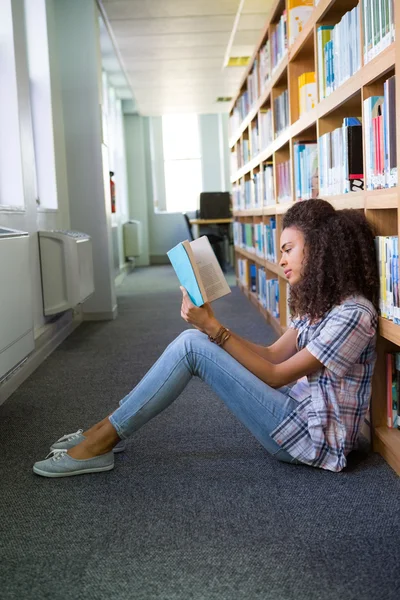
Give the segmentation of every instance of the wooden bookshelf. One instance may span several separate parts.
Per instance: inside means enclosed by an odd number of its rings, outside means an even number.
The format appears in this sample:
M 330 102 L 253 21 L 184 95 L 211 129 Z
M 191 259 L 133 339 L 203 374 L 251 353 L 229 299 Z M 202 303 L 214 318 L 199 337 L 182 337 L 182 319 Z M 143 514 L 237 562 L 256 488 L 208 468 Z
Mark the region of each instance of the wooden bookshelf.
M 300 115 L 298 91 L 296 94 L 297 77 L 304 72 L 315 71 L 318 91 L 318 47 L 317 28 L 321 25 L 333 25 L 358 4 L 357 0 L 320 0 L 299 35 L 288 49 L 262 89 L 245 116 L 235 129 L 230 132 L 229 142 L 231 150 L 237 157 L 242 149 L 243 139 L 249 145 L 250 159 L 245 161 L 231 173 L 231 184 L 239 185 L 252 179 L 261 172 L 265 163 L 271 164 L 276 192 L 277 170 L 279 164 L 289 160 L 291 191 L 290 201 L 275 202 L 266 206 L 253 206 L 233 211 L 234 220 L 244 223 L 267 223 L 272 216 L 276 221 L 277 247 L 281 230 L 283 215 L 295 200 L 294 143 L 301 141 L 317 141 L 320 136 L 335 129 L 345 116 L 363 116 L 364 100 L 371 96 L 383 94 L 383 82 L 396 73 L 397 67 L 400 63 L 400 6 L 395 2 L 395 10 L 399 16 L 395 21 L 395 40 L 365 64 L 362 27 L 362 3 L 360 2 L 360 25 L 359 30 L 361 67 L 328 96 L 318 101 L 313 108 Z M 378 357 L 374 376 L 371 408 L 372 436 L 374 450 L 380 453 L 396 472 L 400 474 L 400 430 L 387 428 L 386 407 L 386 384 L 385 353 L 400 350 L 400 326 L 387 319 L 379 318 Z M 362 210 L 379 235 L 398 235 L 400 224 L 400 187 L 381 189 L 358 191 L 334 196 L 318 195 L 329 202 L 338 210 L 349 208 Z M 257 292 L 252 292 L 237 278 L 240 289 L 259 310 L 279 335 L 287 329 L 286 296 L 287 281 L 279 265 L 235 245 L 235 264 L 241 258 L 246 258 L 249 264 L 254 264 L 265 269 L 267 279 L 278 279 L 280 319 L 274 317 L 260 305 Z M 237 101 L 247 88 L 248 77 L 266 41 L 271 39 L 281 15 L 287 7 L 287 0 L 275 0 L 269 16 L 230 110 L 232 116 Z M 252 152 L 252 129 L 259 115 L 269 109 L 272 116 L 273 134 L 269 144 L 257 153 Z M 289 122 L 287 128 L 275 137 L 274 102 L 286 87 L 288 91 L 288 104 Z M 396 114 L 400 116 L 400 75 L 396 79 Z M 400 126 L 397 124 L 397 156 L 400 156 Z M 364 166 L 366 163 L 365 138 L 363 142 Z M 279 258 L 278 246 L 274 251 Z

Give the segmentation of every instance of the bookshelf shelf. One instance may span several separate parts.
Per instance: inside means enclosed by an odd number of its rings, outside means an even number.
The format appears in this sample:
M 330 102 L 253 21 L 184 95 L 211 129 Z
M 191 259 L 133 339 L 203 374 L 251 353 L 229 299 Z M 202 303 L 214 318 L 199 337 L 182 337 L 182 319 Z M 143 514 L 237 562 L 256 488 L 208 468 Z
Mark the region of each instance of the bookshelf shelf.
M 336 210 L 347 209 L 345 208 L 358 209 L 364 209 L 365 200 L 365 196 L 363 192 L 354 192 L 352 193 L 334 196 L 319 196 L 332 204 Z
M 379 334 L 385 339 L 399 346 L 400 346 L 400 325 L 397 325 L 388 319 L 380 317 L 379 320 Z
M 369 191 L 365 193 L 365 208 L 370 210 L 379 209 L 377 210 L 388 209 L 398 209 L 398 200 L 399 194 L 396 186 L 394 188 Z
M 378 451 L 397 473 L 400 473 L 400 430 L 392 429 L 382 426 L 374 429 L 374 447 L 376 451 Z
M 388 131 L 374 133 L 366 124 L 372 98 L 386 95 L 386 102 L 390 100 L 387 81 L 395 74 L 400 61 L 400 22 L 396 26 L 397 41 L 390 32 L 383 42 L 388 46 L 373 57 L 374 50 L 367 44 L 363 46 L 364 8 L 371 0 L 320 0 L 303 24 L 302 30 L 285 53 L 282 49 L 282 20 L 290 18 L 288 0 L 275 0 L 270 15 L 231 107 L 232 121 L 236 126 L 229 140 L 233 158 L 231 179 L 235 200 L 233 212 L 234 224 L 241 233 L 235 240 L 236 271 L 238 286 L 280 336 L 287 328 L 287 281 L 279 265 L 240 247 L 245 238 L 246 247 L 251 247 L 246 232 L 253 231 L 253 244 L 260 248 L 260 230 L 268 231 L 269 241 L 264 240 L 265 256 L 279 258 L 279 238 L 284 214 L 297 198 L 313 197 L 314 185 L 299 192 L 299 167 L 312 153 L 318 139 L 331 140 L 338 128 L 359 125 L 358 118 L 363 125 L 362 146 L 363 166 L 370 157 L 366 134 L 388 136 L 392 145 Z M 400 225 L 400 186 L 384 188 L 397 182 L 385 173 L 385 184 L 370 178 L 368 188 L 373 183 L 377 189 L 367 191 L 356 181 L 351 192 L 350 185 L 328 181 L 318 195 L 328 201 L 338 210 L 349 208 L 363 211 L 379 236 L 397 236 Z M 374 376 L 372 400 L 372 434 L 375 448 L 400 475 L 400 431 L 386 427 L 386 383 L 385 352 L 400 351 L 400 326 L 387 319 L 379 317 L 378 358 Z M 356 38 L 357 29 L 341 29 L 343 23 L 350 27 L 357 23 L 360 45 L 352 45 L 351 59 L 343 59 L 340 66 L 345 71 L 330 81 L 326 70 L 330 60 L 347 51 L 342 32 L 353 31 L 348 40 L 348 48 Z M 266 283 L 271 285 L 273 310 L 267 311 L 258 300 Z M 263 63 L 263 88 L 254 86 L 255 61 L 261 65 L 261 58 L 269 62 L 269 68 Z M 331 38 L 332 25 L 338 33 L 340 48 L 333 57 L 328 54 L 326 39 L 334 45 L 335 37 Z M 322 145 L 318 153 L 320 185 L 324 174 L 333 166 L 319 157 L 326 147 Z M 253 267 L 252 287 L 257 286 L 257 292 L 251 292 L 249 272 L 246 286 L 246 269 L 243 262 Z M 400 115 L 400 76 L 396 81 L 396 110 Z M 277 313 L 275 290 L 279 290 L 279 318 L 272 317 Z M 311 87 L 302 92 L 302 85 L 315 82 L 315 98 Z M 400 157 L 400 129 L 398 125 L 396 147 Z M 382 34 L 372 31 L 372 45 Z M 242 108 L 251 100 L 251 107 L 246 115 Z M 276 68 L 272 70 L 272 61 L 281 58 Z M 303 146 L 310 154 L 302 156 Z M 331 191 L 346 192 L 328 196 Z M 365 62 L 365 53 L 370 56 Z M 358 137 L 353 129 L 352 136 Z

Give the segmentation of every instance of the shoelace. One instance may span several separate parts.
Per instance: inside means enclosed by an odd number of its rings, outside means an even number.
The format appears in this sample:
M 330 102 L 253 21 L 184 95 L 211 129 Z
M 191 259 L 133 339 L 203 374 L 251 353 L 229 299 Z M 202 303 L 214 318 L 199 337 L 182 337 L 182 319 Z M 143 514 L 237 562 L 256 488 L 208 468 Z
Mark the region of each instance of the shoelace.
M 67 434 L 63 436 L 57 440 L 57 443 L 64 441 L 67 441 L 75 438 L 79 436 L 83 431 L 83 429 L 80 429 L 76 432 L 71 434 Z
M 56 461 L 61 459 L 63 455 L 67 454 L 67 450 L 63 449 L 56 449 L 54 450 L 53 450 L 47 455 L 45 460 L 49 458 L 52 458 L 53 461 Z

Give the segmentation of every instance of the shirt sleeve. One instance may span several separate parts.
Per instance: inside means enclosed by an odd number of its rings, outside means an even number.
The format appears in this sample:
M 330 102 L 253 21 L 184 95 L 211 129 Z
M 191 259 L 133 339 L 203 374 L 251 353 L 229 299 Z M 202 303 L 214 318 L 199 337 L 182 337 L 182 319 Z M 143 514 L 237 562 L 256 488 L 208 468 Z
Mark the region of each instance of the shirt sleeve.
M 352 306 L 346 306 L 329 316 L 317 336 L 306 345 L 306 349 L 326 367 L 337 375 L 342 377 L 355 364 L 376 333 L 376 321 L 368 310 Z
M 296 317 L 298 318 L 291 318 L 289 324 L 289 328 L 294 329 L 299 329 L 301 325 L 302 325 L 304 321 L 300 318 Z

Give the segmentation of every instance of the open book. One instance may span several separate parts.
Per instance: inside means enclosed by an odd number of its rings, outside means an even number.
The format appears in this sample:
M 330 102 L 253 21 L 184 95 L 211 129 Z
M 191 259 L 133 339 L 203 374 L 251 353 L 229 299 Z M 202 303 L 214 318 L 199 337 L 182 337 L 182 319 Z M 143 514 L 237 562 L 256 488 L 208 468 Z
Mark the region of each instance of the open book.
M 201 306 L 206 302 L 211 302 L 231 292 L 230 288 L 226 280 L 213 250 L 207 237 L 203 236 L 190 242 L 186 240 L 182 242 L 167 252 L 167 254 L 182 286 L 185 287 L 192 302 L 197 306 Z

